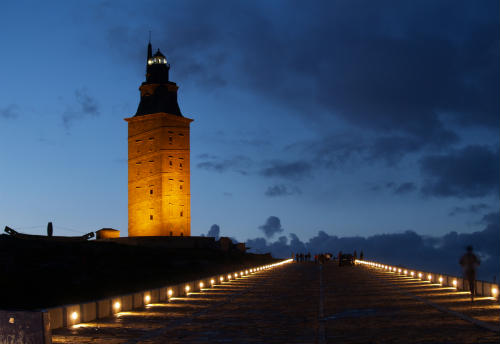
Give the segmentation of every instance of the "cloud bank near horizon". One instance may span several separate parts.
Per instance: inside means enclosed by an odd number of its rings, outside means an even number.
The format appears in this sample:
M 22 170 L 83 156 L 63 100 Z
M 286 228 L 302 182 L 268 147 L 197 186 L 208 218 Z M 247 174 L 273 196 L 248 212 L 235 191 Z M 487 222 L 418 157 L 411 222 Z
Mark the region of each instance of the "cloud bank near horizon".
M 406 231 L 402 233 L 380 234 L 367 237 L 340 237 L 321 231 L 315 236 L 304 242 L 291 232 L 288 236 L 280 236 L 277 241 L 269 242 L 263 237 L 247 240 L 246 245 L 250 248 L 249 252 L 258 253 L 270 253 L 277 258 L 283 258 L 290 257 L 292 253 L 331 253 L 336 254 L 340 251 L 347 253 L 363 251 L 365 259 L 439 273 L 444 273 L 461 276 L 462 272 L 458 262 L 467 245 L 472 245 L 481 262 L 478 272 L 478 278 L 490 281 L 500 278 L 500 251 L 498 245 L 500 241 L 500 212 L 491 212 L 483 217 L 481 222 L 484 226 L 483 230 L 470 233 L 458 233 L 454 231 L 438 237 L 423 236 L 413 231 Z

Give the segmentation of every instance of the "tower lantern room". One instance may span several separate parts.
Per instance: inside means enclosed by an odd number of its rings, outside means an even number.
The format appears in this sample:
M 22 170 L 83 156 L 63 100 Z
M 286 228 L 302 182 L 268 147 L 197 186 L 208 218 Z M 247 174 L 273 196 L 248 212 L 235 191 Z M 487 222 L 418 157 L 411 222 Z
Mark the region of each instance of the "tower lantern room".
M 178 86 L 169 79 L 170 64 L 159 49 L 153 56 L 151 43 L 148 43 L 146 64 L 146 79 L 139 88 L 141 97 L 136 114 L 132 117 L 124 119 L 128 122 L 128 236 L 190 236 L 190 124 L 193 120 L 182 116 L 177 99 Z

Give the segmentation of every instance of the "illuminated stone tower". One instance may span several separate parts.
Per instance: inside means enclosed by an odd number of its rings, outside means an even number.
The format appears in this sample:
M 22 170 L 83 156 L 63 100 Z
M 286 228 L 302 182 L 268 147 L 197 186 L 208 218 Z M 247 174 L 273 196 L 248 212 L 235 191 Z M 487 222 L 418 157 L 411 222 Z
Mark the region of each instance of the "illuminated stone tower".
M 190 123 L 192 119 L 183 117 L 177 102 L 177 84 L 169 80 L 169 65 L 165 57 L 159 50 L 153 55 L 151 43 L 148 43 L 146 79 L 140 86 L 141 99 L 135 116 L 125 119 L 128 123 L 128 236 L 190 236 Z

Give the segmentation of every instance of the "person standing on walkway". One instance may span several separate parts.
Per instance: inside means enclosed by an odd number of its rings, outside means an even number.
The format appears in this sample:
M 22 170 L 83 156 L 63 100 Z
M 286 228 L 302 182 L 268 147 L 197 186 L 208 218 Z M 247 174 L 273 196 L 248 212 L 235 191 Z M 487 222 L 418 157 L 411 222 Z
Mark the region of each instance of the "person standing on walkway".
M 477 256 L 473 252 L 473 247 L 469 245 L 466 249 L 467 251 L 461 258 L 459 262 L 463 269 L 464 279 L 468 280 L 469 284 L 469 288 L 471 295 L 471 302 L 475 301 L 474 300 L 474 296 L 476 291 L 475 289 L 476 269 L 480 265 L 480 261 Z

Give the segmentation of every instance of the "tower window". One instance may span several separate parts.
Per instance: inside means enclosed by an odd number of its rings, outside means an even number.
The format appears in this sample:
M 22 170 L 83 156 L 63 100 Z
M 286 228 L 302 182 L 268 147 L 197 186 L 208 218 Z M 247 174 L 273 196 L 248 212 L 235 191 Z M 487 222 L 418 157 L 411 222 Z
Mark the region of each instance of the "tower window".
M 180 236 L 183 236 L 183 232 L 182 233 L 181 231 Z
M 169 165 L 172 166 L 172 161 L 169 161 Z
M 151 215 L 149 216 L 150 220 L 153 220 L 153 215 Z
M 152 195 L 153 194 L 153 190 L 151 188 L 150 190 L 150 194 Z
M 183 217 L 183 211 L 180 212 L 180 217 Z
M 182 191 L 183 187 L 181 184 L 179 187 Z
M 170 236 L 173 236 L 173 232 L 171 230 L 170 232 Z
M 183 164 L 181 162 L 179 166 L 180 166 L 181 169 L 183 166 Z
M 170 135 L 169 140 L 169 142 L 172 143 L 173 141 L 173 139 Z

